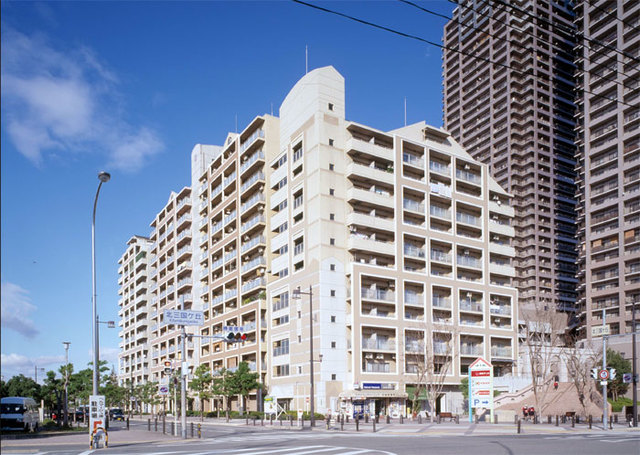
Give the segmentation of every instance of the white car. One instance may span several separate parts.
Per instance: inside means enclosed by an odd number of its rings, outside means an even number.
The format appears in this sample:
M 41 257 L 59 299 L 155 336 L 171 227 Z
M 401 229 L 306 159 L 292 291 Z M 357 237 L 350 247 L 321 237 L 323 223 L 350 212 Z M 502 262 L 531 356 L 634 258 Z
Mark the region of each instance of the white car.
M 24 397 L 6 397 L 1 399 L 0 406 L 0 417 L 2 430 L 12 430 L 35 431 L 38 429 L 40 421 L 38 408 L 36 403 L 32 398 Z

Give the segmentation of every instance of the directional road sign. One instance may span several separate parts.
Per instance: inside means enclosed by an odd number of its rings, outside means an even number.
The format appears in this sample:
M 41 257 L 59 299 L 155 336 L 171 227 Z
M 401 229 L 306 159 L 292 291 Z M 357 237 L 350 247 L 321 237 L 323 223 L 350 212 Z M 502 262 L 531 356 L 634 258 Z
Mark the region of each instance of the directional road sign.
M 203 311 L 185 310 L 164 310 L 164 322 L 169 324 L 195 326 L 200 326 L 204 325 L 204 315 Z

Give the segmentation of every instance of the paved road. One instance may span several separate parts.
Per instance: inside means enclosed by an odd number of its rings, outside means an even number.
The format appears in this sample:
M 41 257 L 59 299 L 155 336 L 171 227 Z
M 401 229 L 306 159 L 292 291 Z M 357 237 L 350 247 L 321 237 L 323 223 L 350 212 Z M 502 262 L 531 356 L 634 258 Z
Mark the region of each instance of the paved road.
M 185 441 L 162 433 L 148 432 L 145 425 L 132 425 L 131 430 L 127 432 L 120 423 L 110 430 L 110 448 L 89 451 L 87 434 L 67 434 L 42 438 L 14 439 L 2 439 L 2 455 L 26 454 L 51 455 L 86 455 L 90 454 L 133 455 L 374 455 L 447 455 L 451 454 L 478 455 L 555 455 L 603 455 L 640 455 L 640 432 L 636 429 L 622 429 L 606 432 L 594 430 L 590 433 L 561 431 L 553 433 L 497 434 L 484 434 L 480 431 L 495 430 L 495 425 L 444 425 L 437 431 L 422 428 L 423 432 L 412 432 L 415 428 L 403 427 L 404 433 L 398 433 L 399 427 L 375 433 L 326 431 L 319 428 L 312 432 L 307 430 L 230 425 L 206 425 L 204 439 L 189 439 Z M 456 434 L 448 432 L 455 430 Z

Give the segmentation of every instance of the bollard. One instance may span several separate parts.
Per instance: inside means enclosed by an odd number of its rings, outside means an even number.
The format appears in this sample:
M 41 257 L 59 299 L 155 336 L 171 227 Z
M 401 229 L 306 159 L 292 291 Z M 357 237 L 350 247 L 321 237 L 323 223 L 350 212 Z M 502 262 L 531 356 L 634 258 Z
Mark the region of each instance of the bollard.
M 147 424 L 148 428 L 148 431 L 150 431 L 151 427 L 151 419 L 148 419 L 148 426 Z
M 496 413 L 494 416 L 494 424 L 498 424 L 498 416 Z
M 390 417 L 388 414 L 386 417 L 386 423 L 389 424 L 390 424 Z
M 249 423 L 249 418 L 247 414 L 246 419 L 246 424 L 248 427 Z
M 198 424 L 197 426 L 197 430 L 198 438 L 201 438 L 202 437 L 201 430 L 201 424 Z
M 373 423 L 373 427 L 372 425 L 373 431 L 374 434 L 376 431 L 376 421 L 374 418 Z
M 515 415 L 514 418 L 514 424 L 517 424 L 519 418 L 518 415 Z
M 195 423 L 191 422 L 191 438 L 195 437 L 194 436 L 194 424 Z
M 126 425 L 127 430 L 131 429 L 130 428 L 129 416 L 128 418 L 127 416 Z
M 326 429 L 329 430 L 330 428 L 330 417 L 327 417 L 326 422 Z
M 422 424 L 422 419 L 421 415 L 418 415 L 418 423 L 421 424 Z
M 556 415 L 555 426 L 559 426 L 559 417 L 560 416 Z
M 158 430 L 158 421 L 157 416 L 154 420 L 154 431 L 157 432 Z
M 273 426 L 274 414 L 270 414 L 270 425 Z
M 589 415 L 588 420 L 589 429 L 592 429 L 592 415 Z
M 256 417 L 253 417 L 253 426 L 256 426 Z
M 548 424 L 551 424 L 552 422 L 552 417 L 550 414 L 548 417 Z
M 459 417 L 457 414 L 455 417 L 456 424 L 457 424 L 461 423 L 459 421 Z
M 171 435 L 175 435 L 175 427 L 174 422 L 171 422 Z
M 614 418 L 614 423 L 616 423 L 617 425 L 618 421 L 618 416 L 617 414 L 613 416 Z
M 340 430 L 343 431 L 344 431 L 344 414 L 340 420 Z
M 346 418 L 346 422 L 348 425 L 349 421 L 349 415 L 347 415 Z
M 517 421 L 517 434 L 520 434 L 521 432 L 521 421 L 519 418 Z
M 479 422 L 479 416 L 477 415 L 475 415 L 475 424 L 478 424 Z
M 572 428 L 575 428 L 575 416 L 572 416 Z
M 378 424 L 379 422 L 379 416 L 380 418 L 379 414 L 375 416 L 375 423 Z
M 611 415 L 609 418 L 609 429 L 613 429 L 612 425 L 613 423 L 613 418 Z
M 357 418 L 355 418 L 356 431 L 358 432 L 359 430 L 359 419 Z
M 580 416 L 576 416 L 576 423 L 579 424 L 580 422 Z
M 264 426 L 264 414 L 261 418 L 261 426 Z
M 369 423 L 369 416 L 367 413 L 365 416 L 365 423 Z
M 283 419 L 279 419 L 280 421 L 280 425 L 282 428 L 283 424 Z
M 404 422 L 404 418 L 402 414 L 400 414 L 400 424 L 403 424 Z
M 163 434 L 166 434 L 166 420 L 164 415 L 163 414 L 162 429 Z
M 290 414 L 289 418 L 290 422 L 290 427 L 293 427 L 293 418 Z
M 304 428 L 304 420 L 302 417 L 300 420 L 300 424 L 301 428 Z

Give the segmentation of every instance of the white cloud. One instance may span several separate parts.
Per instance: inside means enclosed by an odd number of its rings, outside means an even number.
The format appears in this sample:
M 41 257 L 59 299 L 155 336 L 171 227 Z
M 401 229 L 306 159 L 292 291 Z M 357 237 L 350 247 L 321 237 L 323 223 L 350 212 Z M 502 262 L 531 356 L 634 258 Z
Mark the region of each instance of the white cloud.
M 133 125 L 123 119 L 122 95 L 118 90 L 118 77 L 88 48 L 57 50 L 41 36 L 27 36 L 3 24 L 2 31 L 2 110 L 5 128 L 11 140 L 19 151 L 34 164 L 40 166 L 46 158 L 60 152 L 76 153 L 89 150 L 96 150 L 106 155 L 110 168 L 126 171 L 137 171 L 151 158 L 164 149 L 163 141 L 149 127 Z
M 31 337 L 36 336 L 39 332 L 30 318 L 30 315 L 36 310 L 36 306 L 32 304 L 28 295 L 28 291 L 17 285 L 9 282 L 1 282 L 1 298 L 2 302 L 1 309 L 1 327 L 13 330 L 21 334 L 25 337 Z
M 56 366 L 60 364 L 64 363 L 65 359 L 63 355 L 57 356 L 42 356 L 34 358 L 30 358 L 23 355 L 14 353 L 8 354 L 1 353 L 1 357 L 0 362 L 2 373 L 6 380 L 12 376 L 19 374 L 23 374 L 26 376 L 30 376 L 34 374 L 34 367 L 52 369 L 52 365 Z M 39 383 L 40 381 L 40 371 L 39 373 Z M 43 372 L 41 377 L 45 377 Z

